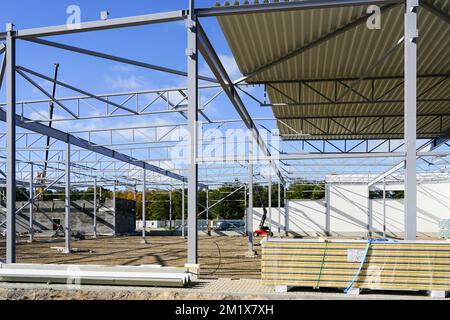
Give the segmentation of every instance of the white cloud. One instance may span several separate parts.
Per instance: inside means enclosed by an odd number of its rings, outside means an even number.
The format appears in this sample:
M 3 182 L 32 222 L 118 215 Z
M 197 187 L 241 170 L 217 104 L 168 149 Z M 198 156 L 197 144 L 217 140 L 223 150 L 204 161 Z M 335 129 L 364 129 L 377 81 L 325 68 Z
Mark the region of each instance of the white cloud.
M 231 79 L 232 80 L 234 80 L 242 75 L 233 56 L 224 54 L 218 54 L 219 58 L 221 62 Z M 204 64 L 201 68 L 199 73 L 204 76 L 207 76 L 214 77 L 208 65 Z
M 131 72 L 133 70 L 133 66 L 126 64 L 114 64 L 116 65 L 112 65 L 109 69 L 112 71 L 125 73 L 126 72 Z
M 110 85 L 112 89 L 122 90 L 126 91 L 139 90 L 146 88 L 149 86 L 147 81 L 142 77 L 134 75 L 130 75 L 122 76 L 120 75 L 112 76 L 107 75 L 105 78 L 106 82 Z
M 32 111 L 28 117 L 33 120 L 40 121 L 47 121 L 49 118 L 49 111 L 47 110 L 40 110 L 38 111 Z M 56 120 L 62 119 L 65 117 L 55 114 L 53 114 L 53 119 Z M 57 107 L 59 108 L 58 105 Z
M 136 75 L 136 70 L 133 66 L 121 64 L 116 64 L 109 67 L 110 72 L 104 76 L 105 81 L 111 88 L 115 90 L 130 91 L 146 89 L 150 86 L 149 82 L 143 77 L 137 74 Z
M 224 67 L 228 74 L 232 79 L 233 80 L 241 75 L 239 68 L 233 56 L 230 55 L 220 54 L 219 57 Z

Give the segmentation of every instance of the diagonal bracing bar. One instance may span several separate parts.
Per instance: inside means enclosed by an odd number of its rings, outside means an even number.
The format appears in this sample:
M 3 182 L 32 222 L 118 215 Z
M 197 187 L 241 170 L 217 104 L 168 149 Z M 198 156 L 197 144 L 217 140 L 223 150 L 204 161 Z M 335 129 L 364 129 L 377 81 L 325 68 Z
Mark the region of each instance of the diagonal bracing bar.
M 426 152 L 430 152 L 444 144 L 450 139 L 449 137 L 441 137 L 443 138 L 434 139 L 424 145 L 423 145 L 417 149 L 417 155 L 418 153 L 417 159 L 421 158 L 423 156 L 422 154 L 428 146 L 428 151 Z M 369 188 L 374 185 L 383 181 L 383 180 L 397 171 L 405 167 L 405 162 L 403 159 L 403 161 L 399 163 L 370 181 L 368 185 Z
M 6 54 L 4 54 L 2 59 L 0 63 L 0 89 L 1 89 L 5 72 L 6 70 Z M 0 55 L 6 50 L 6 46 L 4 44 L 0 44 Z
M 111 149 L 93 144 L 86 140 L 47 126 L 34 122 L 29 119 L 17 116 L 16 117 L 16 122 L 17 126 L 30 131 L 44 135 L 63 142 L 67 142 L 80 148 L 104 155 L 104 156 L 118 160 L 144 169 L 150 171 L 163 175 L 176 180 L 183 181 L 187 179 L 183 176 L 145 162 Z M 2 109 L 0 109 L 0 121 L 6 121 L 6 112 Z
M 256 141 L 258 145 L 266 157 L 271 157 L 271 154 L 260 134 L 255 124 L 247 110 L 237 91 L 236 87 L 232 82 L 205 33 L 199 22 L 198 27 L 198 38 L 199 50 L 207 63 L 219 82 L 246 126 L 251 132 L 252 136 Z M 284 179 L 275 162 L 270 160 L 271 165 L 279 178 L 284 184 Z
M 105 59 L 123 63 L 140 67 L 163 72 L 181 76 L 187 77 L 187 72 L 177 70 L 169 68 L 146 63 L 130 59 L 118 57 L 113 55 L 107 54 L 102 53 L 90 50 L 80 48 L 64 44 L 54 42 L 36 38 L 31 39 L 24 39 L 26 40 L 35 43 L 53 47 L 78 53 Z M 203 76 L 199 76 L 198 78 L 205 81 L 217 83 L 217 80 L 212 78 Z
M 60 102 L 54 98 L 54 96 L 49 93 L 43 88 L 33 80 L 29 77 L 23 72 L 21 70 L 17 70 L 18 73 L 26 80 L 50 99 L 53 103 L 55 103 L 72 116 L 76 119 L 78 119 L 78 116 Z
M 105 99 L 92 94 L 80 89 L 73 86 L 57 80 L 51 78 L 34 71 L 27 68 L 21 66 L 17 66 L 16 69 L 19 73 L 19 71 L 23 71 L 50 82 L 55 83 L 61 86 L 92 98 L 100 101 L 114 106 L 129 112 L 137 115 L 139 113 L 134 110 L 128 108 L 124 106 Z M 57 101 L 56 99 L 52 99 L 52 101 Z

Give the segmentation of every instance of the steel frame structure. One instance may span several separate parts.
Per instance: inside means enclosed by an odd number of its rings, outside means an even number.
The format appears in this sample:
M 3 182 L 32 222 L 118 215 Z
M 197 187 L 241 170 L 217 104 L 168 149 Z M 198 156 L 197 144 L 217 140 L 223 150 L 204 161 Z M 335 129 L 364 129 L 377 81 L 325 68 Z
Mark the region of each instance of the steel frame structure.
M 426 76 L 417 75 L 417 0 L 330 0 L 283 2 L 241 6 L 199 8 L 190 0 L 189 7 L 183 10 L 81 23 L 79 27 L 56 26 L 16 31 L 11 23 L 0 37 L 0 55 L 3 54 L 0 65 L 0 86 L 6 82 L 6 102 L 0 105 L 0 120 L 6 123 L 6 133 L 0 133 L 0 141 L 5 140 L 6 148 L 0 148 L 0 167 L 5 178 L 0 183 L 6 185 L 7 263 L 15 263 L 15 212 L 15 186 L 28 186 L 30 190 L 30 241 L 33 236 L 33 190 L 38 186 L 64 188 L 66 208 L 65 251 L 70 253 L 70 191 L 73 186 L 85 187 L 94 185 L 94 200 L 98 186 L 113 186 L 114 195 L 117 186 L 148 189 L 148 182 L 163 187 L 178 186 L 187 191 L 188 264 L 198 265 L 197 220 L 197 188 L 206 188 L 225 181 L 223 171 L 229 170 L 227 176 L 234 177 L 247 176 L 245 201 L 249 204 L 246 219 L 249 255 L 253 253 L 252 222 L 254 183 L 278 182 L 278 206 L 281 206 L 281 185 L 285 196 L 288 183 L 305 176 L 315 177 L 333 172 L 338 166 L 363 167 L 360 162 L 350 160 L 372 158 L 380 176 L 368 185 L 378 183 L 405 166 L 405 222 L 407 239 L 416 239 L 416 171 L 422 161 L 440 170 L 448 170 L 448 132 L 440 131 L 442 138 L 429 140 L 417 149 L 417 120 L 422 117 L 430 117 L 427 121 L 443 121 L 449 114 L 424 115 L 416 113 L 416 102 L 437 102 L 422 96 L 427 92 L 417 93 L 416 80 Z M 290 96 L 291 104 L 302 106 L 377 103 L 389 104 L 396 103 L 404 104 L 404 114 L 382 115 L 372 118 L 375 122 L 394 117 L 404 120 L 405 129 L 393 128 L 399 137 L 375 141 L 364 139 L 349 141 L 337 142 L 324 139 L 318 142 L 293 132 L 292 141 L 285 140 L 279 154 L 273 154 L 267 140 L 263 138 L 259 128 L 265 128 L 263 123 L 276 120 L 283 125 L 283 118 L 252 118 L 242 97 L 248 97 L 262 107 L 284 107 L 256 97 L 247 91 L 245 80 L 330 39 L 345 30 L 339 30 L 318 40 L 307 48 L 301 48 L 237 80 L 231 80 L 200 22 L 203 18 L 231 15 L 385 3 L 384 11 L 400 4 L 405 6 L 404 52 L 405 73 L 392 88 L 377 96 L 376 85 L 378 78 L 327 79 L 315 81 L 334 81 L 336 89 L 333 98 L 316 91 L 323 98 L 319 101 L 298 101 Z M 104 94 L 94 94 L 26 67 L 16 65 L 16 42 L 21 40 L 187 78 L 187 87 Z M 42 39 L 53 36 L 172 22 L 185 20 L 187 42 L 186 55 L 187 71 L 177 70 Z M 207 141 L 203 135 L 204 128 L 208 126 L 219 128 L 232 124 L 240 124 L 250 131 L 250 139 L 245 142 L 249 155 L 238 155 L 231 159 L 224 157 L 205 157 L 198 151 Z M 135 116 L 150 116 L 176 114 L 182 116 L 184 120 L 174 124 L 112 128 L 67 132 L 51 127 L 51 123 Z M 222 94 L 226 96 L 239 115 L 238 119 L 211 120 L 206 113 L 208 106 Z M 16 77 L 17 73 L 48 98 L 39 100 L 16 101 Z M 59 97 L 46 91 L 33 77 L 76 92 L 79 96 Z M 38 119 L 27 116 L 31 110 L 52 104 L 64 115 L 57 118 L 44 115 Z M 188 165 L 179 165 L 179 160 L 167 155 L 180 141 L 185 149 L 190 150 Z M 368 97 L 347 84 L 356 80 L 371 83 L 372 91 Z M 214 78 L 199 75 L 198 69 L 200 53 L 213 73 Z M 401 86 L 405 89 L 405 98 L 400 100 L 383 99 L 389 92 Z M 337 87 L 345 87 L 360 99 L 348 101 L 338 95 Z M 351 133 L 369 134 L 370 126 L 360 131 L 357 121 L 362 117 L 353 117 L 354 128 L 343 127 Z M 449 17 L 427 1 L 420 4 L 448 22 Z M 48 171 L 45 181 L 36 182 L 32 175 L 45 165 Z M 187 129 L 189 137 L 170 138 L 169 134 L 181 128 Z M 426 90 L 432 90 L 449 79 L 449 74 L 438 74 L 439 81 Z M 200 102 L 199 90 L 213 91 L 205 103 Z M 299 81 L 300 85 L 314 91 L 312 81 Z M 44 136 L 52 138 L 52 142 L 44 148 L 40 145 Z M 109 136 L 109 140 L 99 143 L 94 136 L 102 134 Z M 286 96 L 276 85 L 261 82 L 260 86 L 268 86 Z M 130 140 L 116 139 L 125 131 L 132 136 Z M 84 113 L 84 107 L 98 111 L 94 116 Z M 302 121 L 311 123 L 314 119 L 310 117 L 296 117 Z M 345 28 L 350 28 L 365 21 L 363 17 Z M 38 152 L 48 151 L 48 157 L 39 159 Z M 318 167 L 318 170 L 300 170 L 304 166 Z M 263 155 L 254 160 L 255 150 L 260 150 Z M 150 109 L 162 102 L 164 107 L 156 110 Z M 145 221 L 145 195 L 144 191 L 143 216 Z M 327 119 L 339 123 L 341 117 Z M 165 155 L 151 156 L 157 150 Z M 27 131 L 16 133 L 17 126 Z M 289 213 L 286 207 L 285 218 L 288 223 Z M 308 163 L 319 159 L 325 163 Z M 210 174 L 215 170 L 221 170 L 221 174 Z M 183 203 L 183 237 L 185 232 Z M 325 135 L 327 128 L 319 128 Z M 145 102 L 144 96 L 152 96 Z M 142 239 L 146 241 L 144 228 Z M 58 148 L 63 143 L 67 148 Z M 199 81 L 209 82 L 200 85 Z

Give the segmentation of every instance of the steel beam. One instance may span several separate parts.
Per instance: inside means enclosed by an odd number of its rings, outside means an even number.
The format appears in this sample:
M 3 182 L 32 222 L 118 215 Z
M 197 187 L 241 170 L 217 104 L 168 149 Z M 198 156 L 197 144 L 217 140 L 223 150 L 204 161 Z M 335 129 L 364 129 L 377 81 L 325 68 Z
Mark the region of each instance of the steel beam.
M 449 138 L 445 137 L 442 138 L 434 139 L 426 144 L 418 148 L 417 149 L 417 158 L 419 158 L 423 156 L 429 156 L 438 155 L 437 153 L 433 152 L 432 151 L 440 146 L 446 142 Z M 368 186 L 370 187 L 380 182 L 385 178 L 391 175 L 395 172 L 405 167 L 405 161 L 402 161 L 388 170 L 378 176 L 370 182 L 369 182 Z M 429 152 L 431 153 L 425 153 L 423 150 L 427 148 L 428 146 L 429 148 Z
M 264 155 L 270 157 L 271 153 L 261 136 L 251 116 L 248 112 L 236 89 L 213 47 L 200 24 L 198 24 L 198 36 L 199 50 L 225 92 L 246 126 L 251 133 L 251 137 L 255 139 L 257 143 Z M 284 178 L 281 173 L 275 162 L 271 162 L 271 166 L 276 173 L 279 179 L 284 183 Z
M 115 106 L 116 107 L 131 113 L 138 116 L 138 112 L 134 110 L 128 108 L 122 105 L 107 100 L 95 95 L 73 86 L 60 81 L 56 80 L 34 71 L 27 68 L 20 66 L 16 66 L 17 71 L 23 71 L 50 82 L 53 83 L 57 84 L 68 89 L 75 91 L 79 93 L 90 97 L 106 104 Z M 57 100 L 50 97 L 49 98 L 53 101 L 55 102 L 59 100 Z M 22 72 L 21 75 L 23 75 Z
M 271 161 L 296 160 L 310 160 L 319 159 L 323 160 L 328 159 L 335 159 L 358 158 L 405 158 L 405 152 L 378 152 L 366 153 L 362 152 L 342 153 L 308 153 L 296 153 L 282 154 L 274 156 L 266 157 L 261 156 L 256 159 L 258 161 L 266 161 L 273 160 Z M 230 160 L 225 157 L 202 157 L 198 158 L 197 162 L 226 162 Z M 237 156 L 233 158 L 233 161 L 238 162 L 243 162 L 248 160 L 248 155 L 243 155 L 241 156 Z
M 227 199 L 228 198 L 242 189 L 245 186 L 240 186 L 240 187 L 236 189 L 219 200 L 213 203 L 215 204 L 211 205 L 210 207 L 208 203 L 207 205 L 203 211 L 198 214 L 198 216 L 200 216 L 204 213 L 207 213 L 208 211 L 216 206 Z
M 135 158 L 111 149 L 93 144 L 88 141 L 53 128 L 37 123 L 31 122 L 31 120 L 24 117 L 16 116 L 14 119 L 18 126 L 24 129 L 47 136 L 49 136 L 57 140 L 65 142 L 67 141 L 71 144 L 86 150 L 94 152 L 116 160 L 136 166 L 180 181 L 184 181 L 185 177 L 161 168 L 139 160 Z M 7 114 L 4 110 L 0 109 L 0 120 L 5 122 L 7 118 Z M 7 141 L 12 141 L 15 145 L 15 131 L 12 136 L 13 138 Z M 9 143 L 7 147 L 11 147 L 11 143 Z
M 401 0 L 318 0 L 314 1 L 282 1 L 271 3 L 258 4 L 218 6 L 210 8 L 202 8 L 196 9 L 196 14 L 200 17 L 215 17 L 229 15 L 250 14 L 269 13 L 300 10 L 333 8 L 338 7 L 348 6 L 369 5 L 376 4 L 380 5 L 388 3 L 397 3 Z
M 443 11 L 434 5 L 434 4 L 427 0 L 421 0 L 420 5 L 422 7 L 429 11 L 443 20 L 449 24 L 450 24 L 450 15 L 446 12 Z
M 234 82 L 236 84 L 246 81 L 269 69 L 286 61 L 299 55 L 328 41 L 329 40 L 334 38 L 367 22 L 367 19 L 373 14 L 366 14 L 358 18 L 334 31 L 327 34 L 303 46 L 293 50 L 287 54 L 270 62 L 265 65 L 260 67 Z M 397 6 L 400 1 L 390 1 L 395 3 L 388 4 L 380 8 L 380 12 L 386 12 Z M 306 1 L 304 2 L 291 2 L 284 4 L 288 6 L 294 3 L 300 4 L 304 4 L 309 3 Z M 382 3 L 390 2 L 388 1 L 380 1 Z M 367 2 L 376 3 L 373 1 L 365 1 Z M 326 2 L 334 2 L 332 1 L 323 1 Z
M 66 150 L 65 173 L 65 228 L 64 226 L 65 234 L 65 242 L 64 253 L 67 254 L 71 253 L 71 184 L 71 169 L 70 160 L 71 146 L 69 142 L 66 145 Z
M 109 60 L 127 64 L 153 70 L 181 76 L 188 77 L 186 72 L 173 69 L 156 65 L 146 63 L 130 59 L 115 56 L 94 51 L 63 44 L 41 39 L 35 38 L 33 39 L 25 39 L 28 41 L 35 43 L 53 47 L 82 54 L 96 57 Z M 198 79 L 210 82 L 217 83 L 217 79 L 212 78 L 199 75 Z
M 189 0 L 189 14 L 186 20 L 187 34 L 187 47 L 186 51 L 187 59 L 188 81 L 188 121 L 189 143 L 188 152 L 189 154 L 188 167 L 188 242 L 187 263 L 195 265 L 198 264 L 198 236 L 197 225 L 198 187 L 198 165 L 197 161 L 198 149 L 198 46 L 197 42 L 198 36 L 198 29 L 199 27 L 197 18 L 194 12 L 195 4 L 195 0 Z
M 7 123 L 7 157 L 6 172 L 7 170 L 6 185 L 7 198 L 6 205 L 7 229 L 6 252 L 6 263 L 16 263 L 16 219 L 15 215 L 16 211 L 16 78 L 15 74 L 16 54 L 16 42 L 14 35 L 13 26 L 9 25 L 7 28 L 6 45 L 6 71 L 7 79 L 6 83 L 7 109 L 6 114 L 2 109 L 4 119 Z
M 60 102 L 55 99 L 53 95 L 49 93 L 43 88 L 19 69 L 17 69 L 17 72 L 26 80 L 36 88 L 50 99 L 51 99 L 52 103 L 55 103 L 68 113 L 73 117 L 78 120 L 78 116 Z M 54 80 L 53 85 L 55 86 L 57 80 Z
M 86 22 L 71 26 L 66 24 L 62 25 L 38 28 L 19 30 L 14 37 L 22 39 L 40 37 L 61 35 L 85 32 L 105 30 L 128 27 L 180 21 L 185 18 L 185 10 L 177 10 L 179 11 L 166 12 L 135 16 L 111 19 L 98 21 Z M 0 40 L 5 39 L 7 33 L 0 33 Z
M 4 54 L 0 64 L 0 90 L 1 90 L 3 82 L 4 76 L 6 69 L 6 62 L 7 56 L 8 55 Z
M 416 141 L 417 85 L 417 40 L 418 36 L 417 25 L 417 7 L 418 1 L 412 0 L 405 0 L 404 30 L 404 78 L 404 88 L 405 102 L 404 106 L 405 112 L 404 118 L 405 126 L 404 140 L 406 149 L 405 188 L 405 194 L 404 203 L 405 201 L 404 214 L 405 240 L 415 240 L 417 231 L 417 196 L 416 173 Z

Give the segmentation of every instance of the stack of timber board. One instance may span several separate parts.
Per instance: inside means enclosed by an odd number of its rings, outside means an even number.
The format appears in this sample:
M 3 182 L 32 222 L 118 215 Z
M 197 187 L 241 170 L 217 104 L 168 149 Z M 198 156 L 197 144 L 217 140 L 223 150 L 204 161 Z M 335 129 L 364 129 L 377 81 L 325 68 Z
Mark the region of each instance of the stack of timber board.
M 403 290 L 450 291 L 450 241 L 413 241 L 375 242 L 370 245 L 366 256 L 367 241 L 351 240 L 330 240 L 326 242 L 319 240 L 273 239 L 262 242 L 262 280 L 265 285 L 296 287 L 307 287 L 318 288 L 322 287 L 345 288 L 354 280 L 352 288 L 379 290 Z

